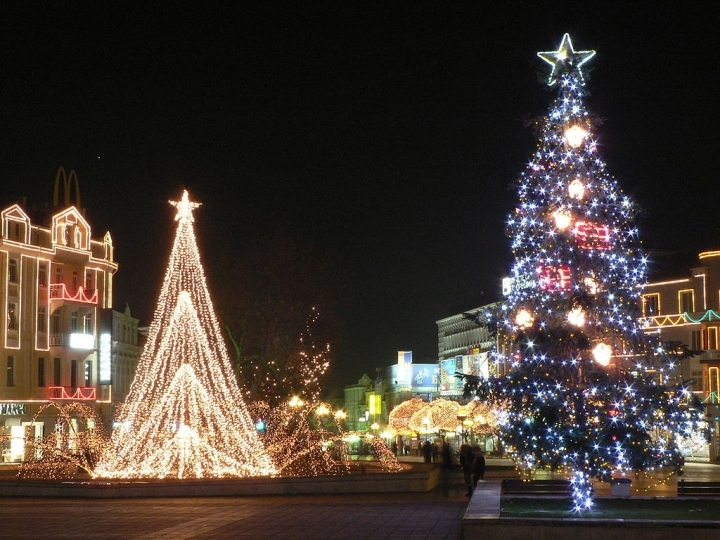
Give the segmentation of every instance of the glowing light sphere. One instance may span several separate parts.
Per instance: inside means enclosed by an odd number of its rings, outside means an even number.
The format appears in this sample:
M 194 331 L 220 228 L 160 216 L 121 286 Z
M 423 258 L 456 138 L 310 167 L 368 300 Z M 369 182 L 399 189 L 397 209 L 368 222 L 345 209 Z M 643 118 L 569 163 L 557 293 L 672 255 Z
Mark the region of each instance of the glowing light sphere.
M 567 318 L 569 323 L 575 326 L 580 327 L 585 326 L 585 314 L 583 310 L 579 308 L 575 308 L 569 312 Z
M 593 348 L 592 353 L 595 360 L 599 365 L 604 366 L 608 366 L 612 355 L 612 350 L 607 344 L 600 342 Z
M 572 215 L 567 210 L 561 209 L 562 210 L 557 210 L 553 213 L 553 217 L 555 221 L 556 228 L 561 231 L 563 231 L 569 228 L 572 222 Z
M 587 278 L 584 278 L 583 282 L 587 289 L 590 294 L 597 294 L 598 290 L 599 290 L 599 286 L 596 280 L 590 277 L 585 277 Z
M 515 320 L 515 324 L 519 327 L 524 328 L 528 328 L 532 326 L 534 319 L 531 313 L 525 309 L 521 309 L 516 315 Z
M 578 200 L 583 200 L 585 193 L 585 187 L 583 182 L 578 178 L 576 178 L 569 183 L 568 188 L 568 194 L 570 198 Z
M 585 129 L 577 125 L 573 125 L 564 131 L 564 138 L 566 142 L 569 146 L 573 148 L 577 148 L 581 146 L 584 140 L 588 134 Z

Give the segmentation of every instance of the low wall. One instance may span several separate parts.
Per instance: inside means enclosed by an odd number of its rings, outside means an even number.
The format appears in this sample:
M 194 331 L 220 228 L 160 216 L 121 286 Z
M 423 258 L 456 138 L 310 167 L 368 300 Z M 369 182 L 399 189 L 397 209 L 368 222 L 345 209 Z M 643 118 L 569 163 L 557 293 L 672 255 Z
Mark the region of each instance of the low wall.
M 462 521 L 463 540 L 483 539 L 522 540 L 639 540 L 706 540 L 720 538 L 720 521 L 665 521 L 575 518 L 548 519 L 538 518 L 501 518 L 501 485 L 499 481 L 487 481 L 479 483 L 469 503 Z
M 669 522 L 656 522 L 637 520 L 593 520 L 583 519 L 581 523 L 571 520 L 556 520 L 503 518 L 499 519 L 463 520 L 463 540 L 496 538 L 504 540 L 584 540 L 678 540 L 707 540 L 711 538 L 717 538 L 720 531 L 718 524 L 699 521 Z
M 438 485 L 439 469 L 433 468 L 390 473 L 357 474 L 341 476 L 289 478 L 257 478 L 178 480 L 174 479 L 158 480 L 117 481 L 113 480 L 61 481 L 26 480 L 8 478 L 0 480 L 0 497 L 122 498 L 151 497 L 189 497 L 311 494 L 429 492 Z

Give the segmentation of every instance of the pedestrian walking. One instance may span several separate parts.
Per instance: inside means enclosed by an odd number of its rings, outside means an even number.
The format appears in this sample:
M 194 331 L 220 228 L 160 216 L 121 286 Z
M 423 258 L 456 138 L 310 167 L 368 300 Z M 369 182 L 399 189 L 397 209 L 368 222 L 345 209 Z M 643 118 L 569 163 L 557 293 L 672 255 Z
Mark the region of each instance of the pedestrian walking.
M 463 444 L 460 449 L 459 460 L 463 471 L 464 481 L 467 489 L 466 496 L 471 496 L 472 494 L 475 483 L 472 478 L 474 459 L 475 461 L 475 455 L 471 446 L 467 444 Z
M 473 481 L 472 479 L 473 486 L 477 485 L 478 481 L 483 479 L 485 473 L 486 465 L 486 461 L 482 451 L 478 451 L 474 459 L 472 467 L 473 475 Z
M 432 450 L 431 443 L 427 440 L 426 440 L 422 448 L 424 460 L 425 463 L 431 463 Z
M 450 478 L 452 466 L 452 457 L 449 444 L 444 442 L 441 455 L 442 455 L 441 475 L 441 479 L 443 496 L 447 497 L 449 496 Z

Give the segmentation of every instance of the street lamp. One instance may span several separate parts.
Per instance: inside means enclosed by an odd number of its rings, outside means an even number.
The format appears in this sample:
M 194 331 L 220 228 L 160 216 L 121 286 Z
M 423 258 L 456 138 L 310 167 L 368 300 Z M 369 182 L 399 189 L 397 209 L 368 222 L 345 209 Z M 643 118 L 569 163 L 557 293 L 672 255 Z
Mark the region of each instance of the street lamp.
M 460 425 L 462 442 L 467 444 L 467 435 L 468 435 L 467 431 L 466 424 L 468 417 L 468 411 L 464 407 L 460 407 L 457 412 L 456 417 Z

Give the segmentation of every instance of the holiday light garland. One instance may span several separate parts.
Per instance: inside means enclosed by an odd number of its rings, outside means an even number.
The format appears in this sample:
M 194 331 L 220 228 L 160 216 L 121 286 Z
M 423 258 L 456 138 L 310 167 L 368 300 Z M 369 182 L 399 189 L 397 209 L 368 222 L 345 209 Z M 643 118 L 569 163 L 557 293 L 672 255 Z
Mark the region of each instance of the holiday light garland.
M 170 201 L 177 209 L 178 226 L 167 270 L 146 344 L 127 398 L 120 409 L 110 444 L 92 475 L 103 478 L 193 478 L 263 476 L 277 473 L 252 422 L 237 384 L 214 311 L 195 239 L 192 212 L 200 205 L 190 201 L 186 190 L 180 201 Z

